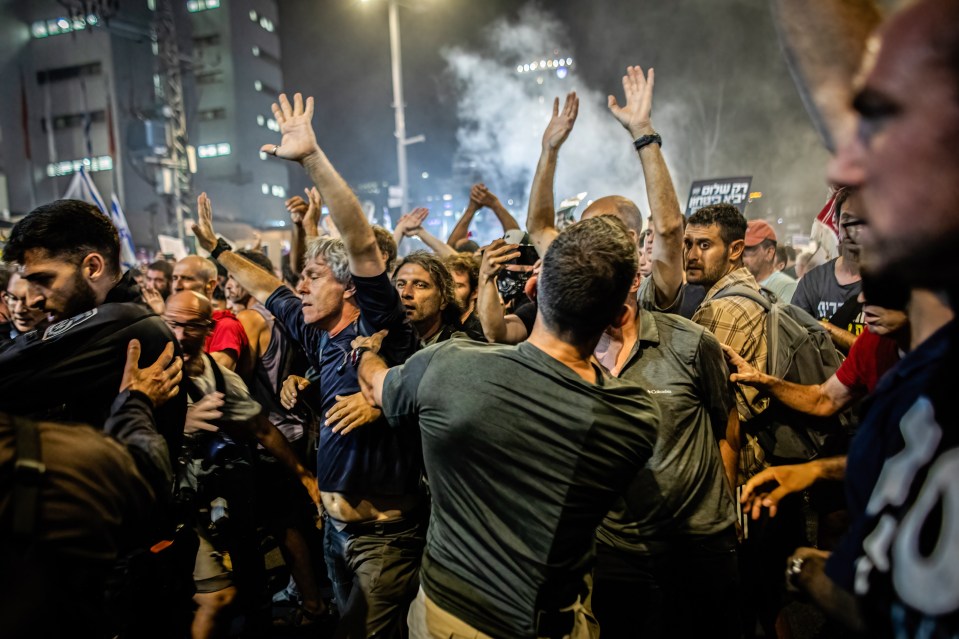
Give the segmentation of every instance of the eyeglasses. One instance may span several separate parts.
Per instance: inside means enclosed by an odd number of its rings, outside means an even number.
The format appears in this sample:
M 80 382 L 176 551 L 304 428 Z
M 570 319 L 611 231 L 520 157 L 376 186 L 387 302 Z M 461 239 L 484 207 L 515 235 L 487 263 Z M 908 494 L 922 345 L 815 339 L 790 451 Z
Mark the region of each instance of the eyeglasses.
M 5 291 L 1 293 L 0 292 L 0 296 L 5 304 L 10 307 L 13 307 L 21 304 L 25 306 L 28 304 L 26 298 L 21 298 L 14 295 L 6 291 Z
M 212 321 L 204 322 L 178 322 L 164 318 L 165 322 L 172 331 L 179 328 L 189 332 L 202 332 L 211 329 L 216 323 Z

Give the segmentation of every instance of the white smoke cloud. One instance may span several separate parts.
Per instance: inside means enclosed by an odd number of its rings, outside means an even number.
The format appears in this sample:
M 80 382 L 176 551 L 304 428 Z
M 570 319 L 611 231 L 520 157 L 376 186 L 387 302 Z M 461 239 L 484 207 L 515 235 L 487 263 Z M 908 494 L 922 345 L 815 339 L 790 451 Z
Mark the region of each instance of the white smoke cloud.
M 562 199 L 586 190 L 587 201 L 615 193 L 631 198 L 645 211 L 645 195 L 639 163 L 626 132 L 607 110 L 607 93 L 585 85 L 583 78 L 576 74 L 576 56 L 564 27 L 553 15 L 534 5 L 526 5 L 515 22 L 501 18 L 486 29 L 483 51 L 452 48 L 443 53 L 457 86 L 457 105 L 460 124 L 457 134 L 458 156 L 467 159 L 491 189 L 520 184 L 523 190 L 523 201 L 512 208 L 520 220 L 525 219 L 525 202 L 540 153 L 542 134 L 551 114 L 553 97 L 559 97 L 561 106 L 566 93 L 575 89 L 580 99 L 579 115 L 573 131 L 561 150 L 555 185 L 557 207 Z M 570 74 L 562 80 L 551 68 L 545 72 L 517 73 L 517 66 L 558 56 L 573 57 Z M 622 102 L 621 86 L 611 87 Z

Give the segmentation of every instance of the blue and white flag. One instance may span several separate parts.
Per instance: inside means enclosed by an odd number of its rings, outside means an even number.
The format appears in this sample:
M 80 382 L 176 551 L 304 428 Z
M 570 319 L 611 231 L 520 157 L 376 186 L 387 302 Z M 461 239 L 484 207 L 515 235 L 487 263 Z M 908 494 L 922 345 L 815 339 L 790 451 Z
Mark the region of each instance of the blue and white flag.
M 80 170 L 76 172 L 68 188 L 64 194 L 64 199 L 74 199 L 84 201 L 97 206 L 103 213 L 109 217 L 117 229 L 120 240 L 121 255 L 120 253 L 121 268 L 125 271 L 136 265 L 135 248 L 130 230 L 119 202 L 115 194 L 111 198 L 111 206 L 107 207 L 95 184 L 87 172 L 86 167 L 81 166 Z

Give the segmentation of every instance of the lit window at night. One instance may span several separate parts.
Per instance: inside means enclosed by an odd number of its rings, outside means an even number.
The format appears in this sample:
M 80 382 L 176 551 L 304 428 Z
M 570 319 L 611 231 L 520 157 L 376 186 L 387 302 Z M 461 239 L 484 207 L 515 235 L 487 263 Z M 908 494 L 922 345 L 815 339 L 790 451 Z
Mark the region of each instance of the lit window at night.
M 188 0 L 187 5 L 188 12 L 194 13 L 212 9 L 220 8 L 220 0 Z
M 217 143 L 215 144 L 211 144 L 201 145 L 197 147 L 197 156 L 200 158 L 210 158 L 230 155 L 232 151 L 230 143 Z
M 113 161 L 110 155 L 91 158 L 83 158 L 75 160 L 69 160 L 48 164 L 46 169 L 47 175 L 51 177 L 68 175 L 79 171 L 81 167 L 85 167 L 87 171 L 93 172 L 113 170 Z
M 85 17 L 68 18 L 64 17 L 40 21 L 36 21 L 31 24 L 31 35 L 35 38 L 44 38 L 50 36 L 68 33 L 75 31 L 81 31 L 85 29 L 89 26 L 96 26 L 99 22 L 96 15 L 91 14 Z

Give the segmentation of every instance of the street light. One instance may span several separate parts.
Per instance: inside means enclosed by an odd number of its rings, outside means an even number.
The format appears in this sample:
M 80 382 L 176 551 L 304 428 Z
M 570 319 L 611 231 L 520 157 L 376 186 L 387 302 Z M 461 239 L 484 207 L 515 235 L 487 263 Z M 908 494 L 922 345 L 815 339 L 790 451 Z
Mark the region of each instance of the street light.
M 399 0 L 389 0 L 388 7 L 393 95 L 393 102 L 395 121 L 395 135 L 397 147 L 397 157 L 400 207 L 402 212 L 408 211 L 409 187 L 406 146 L 425 141 L 425 136 L 421 135 L 410 138 L 406 138 L 405 109 L 403 94 L 401 46 L 399 19 Z M 361 0 L 366 4 L 369 0 Z

